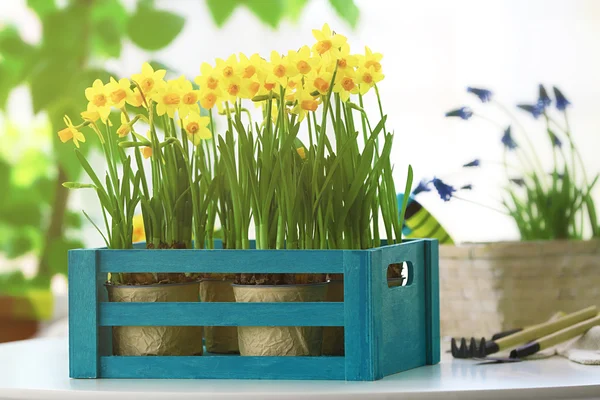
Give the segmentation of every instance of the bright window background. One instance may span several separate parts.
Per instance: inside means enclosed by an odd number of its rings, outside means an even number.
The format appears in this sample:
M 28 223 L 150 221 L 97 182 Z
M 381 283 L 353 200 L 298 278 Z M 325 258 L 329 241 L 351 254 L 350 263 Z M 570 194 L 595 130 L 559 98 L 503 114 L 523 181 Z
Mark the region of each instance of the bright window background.
M 268 54 L 272 50 L 285 51 L 313 41 L 310 30 L 328 22 L 337 31 L 347 36 L 355 51 L 361 51 L 364 45 L 384 54 L 383 66 L 386 79 L 381 87 L 384 107 L 388 116 L 388 127 L 396 133 L 395 148 L 392 154 L 398 188 L 403 187 L 407 163 L 413 164 L 416 180 L 435 175 L 458 185 L 473 183 L 475 191 L 462 193 L 462 197 L 494 207 L 499 207 L 503 170 L 493 163 L 501 160 L 500 129 L 482 120 L 460 121 L 443 118 L 446 111 L 467 102 L 504 125 L 507 121 L 492 107 L 482 107 L 475 98 L 464 93 L 466 86 L 480 86 L 494 90 L 496 99 L 508 105 L 536 100 L 538 83 L 559 86 L 575 106 L 570 111 L 571 127 L 591 175 L 599 171 L 600 125 L 598 111 L 600 104 L 600 52 L 597 47 L 600 36 L 600 0 L 419 0 L 356 0 L 360 10 L 360 20 L 356 30 L 351 30 L 324 0 L 310 0 L 297 23 L 284 21 L 277 31 L 261 24 L 247 9 L 239 8 L 222 29 L 216 29 L 203 0 L 158 0 L 157 6 L 174 11 L 186 17 L 184 31 L 166 50 L 151 54 L 126 45 L 120 60 L 111 60 L 108 67 L 124 76 L 136 72 L 144 60 L 156 59 L 191 78 L 198 73 L 200 63 L 237 52 Z M 494 211 L 456 200 L 445 204 L 432 192 L 418 197 L 458 241 L 480 241 L 518 238 L 518 232 L 510 219 Z M 40 24 L 21 0 L 0 2 L 0 20 L 15 21 L 27 40 L 34 42 L 40 39 Z M 27 90 L 17 90 L 11 98 L 9 117 L 24 124 L 33 120 Z M 534 144 L 547 163 L 551 160 L 551 150 L 540 126 L 523 113 L 515 110 L 530 132 Z M 480 170 L 466 171 L 459 167 L 474 158 L 481 158 L 487 166 Z M 92 228 L 85 232 L 89 245 L 101 245 L 101 240 Z M 73 196 L 74 205 L 97 204 L 92 197 Z M 375 111 L 373 97 L 367 107 Z M 129 1 L 129 7 L 133 8 L 136 1 Z

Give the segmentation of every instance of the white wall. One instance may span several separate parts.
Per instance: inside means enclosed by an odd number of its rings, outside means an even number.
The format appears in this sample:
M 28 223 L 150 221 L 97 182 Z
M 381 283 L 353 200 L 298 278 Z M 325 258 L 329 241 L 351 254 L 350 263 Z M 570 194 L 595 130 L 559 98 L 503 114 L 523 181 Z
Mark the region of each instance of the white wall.
M 326 0 L 311 0 L 297 23 L 286 22 L 276 31 L 261 25 L 247 9 L 238 9 L 222 30 L 216 30 L 203 0 L 158 0 L 157 5 L 179 12 L 187 17 L 184 33 L 167 49 L 154 54 L 147 54 L 127 45 L 121 59 L 109 62 L 110 67 L 126 75 L 137 71 L 142 61 L 153 57 L 190 76 L 196 75 L 201 62 L 239 52 L 268 54 L 272 49 L 284 51 L 313 41 L 310 31 L 326 22 L 347 36 L 357 52 L 366 44 L 384 54 L 383 66 L 386 78 L 381 90 L 390 128 L 396 132 L 396 145 L 393 155 L 399 187 L 403 187 L 407 162 L 412 164 L 417 178 L 437 175 L 457 184 L 472 183 L 477 187 L 473 193 L 463 193 L 463 197 L 491 205 L 498 205 L 502 173 L 500 168 L 493 166 L 466 174 L 459 166 L 476 157 L 491 161 L 500 161 L 500 130 L 480 120 L 460 121 L 444 119 L 444 112 L 467 101 L 478 107 L 477 100 L 464 92 L 467 85 L 488 87 L 497 93 L 496 98 L 508 104 L 532 101 L 537 97 L 537 83 L 559 86 L 575 106 L 570 115 L 573 130 L 591 174 L 599 171 L 600 159 L 595 155 L 600 143 L 600 120 L 595 113 L 599 105 L 600 73 L 600 1 L 592 0 L 358 0 L 361 13 L 359 26 L 354 32 L 337 16 Z M 476 241 L 517 238 L 518 234 L 510 219 L 492 211 L 459 201 L 444 203 L 430 192 L 419 198 L 447 227 L 458 241 Z M 0 4 L 0 16 L 4 18 L 10 12 L 20 17 L 30 35 L 36 38 L 35 23 L 11 1 Z M 518 113 L 532 130 L 534 141 L 540 152 L 550 154 L 545 137 L 522 113 Z M 503 123 L 499 113 L 491 112 L 490 116 Z

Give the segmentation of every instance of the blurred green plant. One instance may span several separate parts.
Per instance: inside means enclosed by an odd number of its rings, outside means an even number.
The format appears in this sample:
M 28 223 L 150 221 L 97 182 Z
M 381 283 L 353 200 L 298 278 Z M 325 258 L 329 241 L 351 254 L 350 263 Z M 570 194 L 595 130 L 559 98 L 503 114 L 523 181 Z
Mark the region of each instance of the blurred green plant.
M 219 27 L 223 26 L 237 8 L 241 6 L 246 7 L 264 23 L 274 28 L 276 28 L 283 19 L 287 17 L 295 21 L 299 18 L 303 9 L 309 0 L 206 0 L 209 9 L 215 22 Z M 329 0 L 330 4 L 341 18 L 348 22 L 353 29 L 358 22 L 359 10 L 354 1 L 355 0 Z
M 81 228 L 81 216 L 67 209 L 69 191 L 60 184 L 69 180 L 77 180 L 81 168 L 72 149 L 61 145 L 55 132 L 62 128 L 64 114 L 76 116 L 86 108 L 86 99 L 80 94 L 97 78 L 107 80 L 113 74 L 104 67 L 104 60 L 120 57 L 123 42 L 128 39 L 141 49 L 153 51 L 169 45 L 181 32 L 185 21 L 183 17 L 154 7 L 153 1 L 141 0 L 133 12 L 128 12 L 119 0 L 71 0 L 60 8 L 54 0 L 28 0 L 27 4 L 39 18 L 42 26 L 42 41 L 37 44 L 29 44 L 22 39 L 15 26 L 9 25 L 0 30 L 0 111 L 5 111 L 10 93 L 17 87 L 25 85 L 29 88 L 34 112 L 47 115 L 51 152 L 45 152 L 40 149 L 24 149 L 18 163 L 10 162 L 10 155 L 0 158 L 0 181 L 4 187 L 0 194 L 0 250 L 7 258 L 15 258 L 31 252 L 39 256 L 38 281 L 47 283 L 54 274 L 67 272 L 67 249 L 83 245 L 80 241 L 68 239 L 65 235 L 67 228 Z M 14 129 L 4 129 L 3 140 Z M 86 146 L 83 151 L 89 151 L 93 146 Z M 31 132 L 19 134 L 31 136 Z M 12 153 L 21 151 L 11 148 Z

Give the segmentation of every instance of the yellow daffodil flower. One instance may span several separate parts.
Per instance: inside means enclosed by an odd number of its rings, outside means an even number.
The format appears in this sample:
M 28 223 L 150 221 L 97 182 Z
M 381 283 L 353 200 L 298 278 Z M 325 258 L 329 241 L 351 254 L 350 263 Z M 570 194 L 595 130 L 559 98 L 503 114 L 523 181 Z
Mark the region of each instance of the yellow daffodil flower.
M 323 71 L 319 72 L 314 72 L 309 74 L 305 79 L 305 87 L 310 93 L 314 93 L 316 91 L 323 95 L 327 94 L 330 88 L 332 79 L 332 73 L 327 71 Z
M 200 111 L 198 104 L 199 98 L 199 91 L 193 89 L 192 83 L 189 81 L 182 75 L 177 80 L 182 92 L 181 101 L 179 108 L 179 115 L 181 119 L 186 116 L 190 113 L 199 113 Z
M 89 103 L 88 104 L 87 111 L 96 112 L 100 115 L 100 117 L 103 121 L 107 120 L 111 110 L 111 106 L 109 100 L 106 88 L 100 79 L 96 79 L 91 87 L 85 88 L 85 95 Z
M 302 81 L 303 79 L 302 75 L 297 75 L 294 77 L 290 78 L 289 77 L 286 85 L 287 93 L 290 94 L 295 93 L 293 92 L 300 89 L 301 90 L 303 85 Z
M 79 113 L 84 121 L 90 123 L 90 126 L 94 132 L 98 135 L 101 143 L 104 143 L 104 139 L 102 134 L 95 123 L 100 119 L 100 114 L 96 111 L 84 111 Z M 106 122 L 108 126 L 112 126 L 110 119 L 107 119 Z
M 85 136 L 79 131 L 77 127 L 74 126 L 70 118 L 65 115 L 63 119 L 66 127 L 58 132 L 59 137 L 62 143 L 66 143 L 67 141 L 72 140 L 77 148 L 81 147 L 78 143 L 86 141 Z
M 220 76 L 217 69 L 212 67 L 211 65 L 205 62 L 201 64 L 200 71 L 200 75 L 195 78 L 194 81 L 199 87 L 201 91 L 205 92 L 210 91 L 214 92 L 216 96 L 220 96 L 220 89 L 219 84 L 220 80 Z
M 84 111 L 80 113 L 81 116 L 84 121 L 94 122 L 98 121 L 99 118 L 100 120 L 100 116 L 98 112 L 96 111 Z
M 289 70 L 294 68 L 290 68 L 289 61 L 286 57 L 282 57 L 278 52 L 272 50 L 270 61 L 270 71 L 277 81 L 281 86 L 285 86 L 287 84 L 287 80 L 288 76 L 293 76 L 297 74 Z
M 219 98 L 216 91 L 211 90 L 200 90 L 199 95 L 200 102 L 201 106 L 205 109 L 210 109 L 214 107 L 217 102 Z
M 119 109 L 123 108 L 128 97 L 132 94 L 130 81 L 126 78 L 120 79 L 118 82 L 111 76 L 110 81 L 106 86 L 106 89 L 111 106 Z
M 212 138 L 212 134 L 208 126 L 210 122 L 210 118 L 194 113 L 189 113 L 183 120 L 183 126 L 187 134 L 188 139 L 196 146 L 200 144 L 202 139 L 208 139 Z
M 146 107 L 146 105 L 144 101 L 145 97 L 139 90 L 136 86 L 130 93 L 129 92 L 127 97 L 126 102 L 134 107 L 139 107 L 143 106 Z M 146 98 L 146 102 L 150 99 Z
M 305 45 L 297 51 L 288 51 L 288 57 L 290 66 L 293 67 L 294 71 L 302 75 L 308 75 L 312 71 L 317 68 L 320 62 L 319 58 L 311 56 L 311 51 L 309 47 Z
M 271 72 L 269 67 L 264 68 L 258 71 L 258 79 L 260 86 L 259 91 L 258 89 L 257 95 L 267 95 L 271 92 L 279 93 L 280 84 L 278 78 Z
M 303 120 L 308 112 L 312 112 L 316 111 L 320 103 L 320 99 L 315 97 L 307 90 L 299 90 L 296 95 L 297 102 L 291 112 L 298 115 L 299 119 L 298 120 L 299 122 Z
M 236 76 L 232 76 L 231 78 L 227 79 L 221 81 L 222 94 L 224 101 L 235 102 L 238 97 L 242 97 L 242 81 L 240 77 Z
M 357 79 L 359 86 L 359 91 L 361 95 L 365 94 L 377 83 L 381 81 L 385 76 L 380 72 L 375 71 L 374 65 L 369 68 L 360 67 L 357 71 Z
M 241 79 L 241 89 L 239 97 L 245 99 L 251 99 L 257 95 L 261 87 L 261 85 L 257 77 L 255 75 L 253 78 L 247 79 Z
M 156 110 L 159 117 L 166 113 L 169 117 L 173 118 L 182 101 L 182 94 L 183 92 L 177 80 L 170 80 L 152 96 L 152 100 L 157 103 Z
M 306 158 L 306 152 L 304 147 L 298 147 L 296 150 L 298 154 L 301 158 L 303 160 L 307 159 Z
M 132 219 L 133 230 L 132 233 L 132 241 L 133 243 L 142 242 L 146 240 L 144 224 L 143 217 L 142 215 L 135 215 Z
M 125 113 L 121 113 L 121 124 L 117 131 L 118 136 L 122 138 L 126 136 L 130 133 L 132 129 L 128 121 Z
M 327 23 L 325 23 L 321 30 L 315 29 L 312 31 L 314 38 L 318 41 L 313 46 L 313 51 L 325 59 L 332 59 L 336 60 L 339 59 L 340 49 L 347 41 L 346 37 L 338 34 L 334 34 Z
M 247 79 L 254 78 L 260 68 L 262 68 L 264 60 L 257 54 L 252 54 L 249 59 L 245 54 L 241 53 L 239 55 L 240 60 L 239 63 L 239 68 L 241 72 L 241 77 Z
M 343 101 L 347 101 L 351 94 L 357 94 L 359 91 L 359 87 L 354 77 L 349 76 L 345 76 L 339 81 L 334 85 L 333 92 L 339 93 L 340 97 Z
M 227 60 L 223 60 L 219 58 L 216 59 L 216 70 L 220 73 L 220 78 L 225 80 L 230 79 L 234 77 L 241 77 L 241 67 L 239 63 L 235 54 L 232 54 Z
M 328 69 L 331 73 L 337 66 L 336 80 L 344 76 L 354 76 L 355 70 L 359 63 L 359 57 L 356 55 L 350 54 L 350 47 L 348 44 L 344 44 L 340 49 L 339 57 L 335 63 L 331 63 Z
M 369 47 L 365 45 L 365 55 L 359 55 L 359 63 L 361 67 L 368 68 L 373 67 L 376 72 L 381 72 L 381 68 L 382 68 L 380 63 L 383 57 L 382 53 L 373 53 Z
M 153 153 L 152 148 L 148 146 L 144 146 L 141 150 L 144 158 L 147 159 L 151 157 Z M 150 141 L 151 139 L 151 133 L 149 129 L 146 134 L 146 136 Z
M 142 66 L 142 72 L 139 74 L 133 74 L 131 78 L 134 81 L 139 85 L 142 91 L 146 98 L 150 98 L 164 83 L 164 77 L 167 71 L 162 69 L 155 71 L 149 63 L 144 63 Z

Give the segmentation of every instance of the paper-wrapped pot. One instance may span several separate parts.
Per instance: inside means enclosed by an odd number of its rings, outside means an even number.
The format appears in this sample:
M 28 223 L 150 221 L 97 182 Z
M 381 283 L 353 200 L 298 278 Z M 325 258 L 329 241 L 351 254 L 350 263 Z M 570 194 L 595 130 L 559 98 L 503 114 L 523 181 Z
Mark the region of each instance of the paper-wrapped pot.
M 202 327 L 190 326 L 126 326 L 122 327 L 112 327 L 113 354 L 121 356 L 140 356 L 155 355 L 182 356 L 201 355 L 203 351 L 202 338 Z M 199 282 L 190 283 L 145 285 L 135 286 L 124 286 L 106 285 L 110 302 L 199 302 Z
M 238 329 L 238 338 L 240 354 L 244 356 L 317 356 L 321 355 L 323 327 L 239 327 Z M 325 300 L 327 288 L 326 282 L 318 284 L 268 286 L 254 285 L 233 285 L 236 302 L 321 302 Z
M 322 351 L 323 355 L 338 356 L 344 355 L 344 327 L 323 327 L 323 340 Z M 326 299 L 327 302 L 344 302 L 344 287 L 343 280 L 331 280 L 328 284 Z
M 205 326 L 204 331 L 205 343 L 207 352 L 220 354 L 239 353 L 237 326 Z M 236 302 L 232 286 L 233 280 L 204 279 L 200 284 L 200 297 L 202 302 Z

